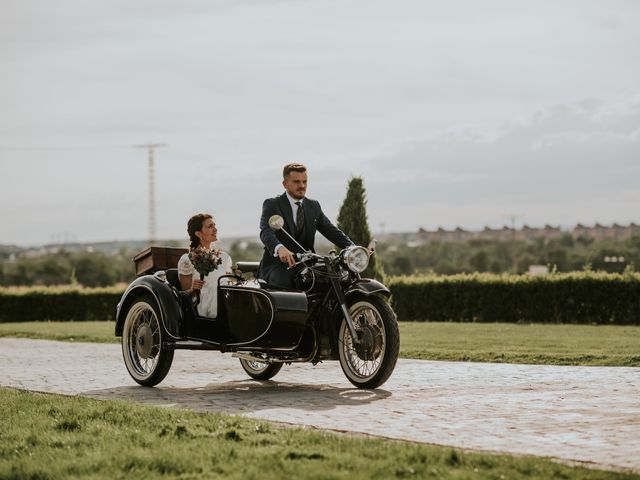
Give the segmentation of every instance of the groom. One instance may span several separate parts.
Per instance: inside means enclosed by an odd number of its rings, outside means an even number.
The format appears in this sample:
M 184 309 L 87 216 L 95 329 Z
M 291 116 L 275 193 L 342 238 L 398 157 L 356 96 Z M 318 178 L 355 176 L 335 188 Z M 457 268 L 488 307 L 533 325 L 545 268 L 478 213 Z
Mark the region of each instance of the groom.
M 307 169 L 303 164 L 292 163 L 285 166 L 283 170 L 283 184 L 285 191 L 282 195 L 264 200 L 260 225 L 260 237 L 265 247 L 257 277 L 274 286 L 294 289 L 293 272 L 287 268 L 295 265 L 295 254 L 303 251 L 282 232 L 271 229 L 268 222 L 272 215 L 280 215 L 284 220 L 284 228 L 305 250 L 314 251 L 314 242 L 316 230 L 331 242 L 342 248 L 352 245 L 352 241 L 327 218 L 322 211 L 319 202 L 305 197 L 307 186 Z

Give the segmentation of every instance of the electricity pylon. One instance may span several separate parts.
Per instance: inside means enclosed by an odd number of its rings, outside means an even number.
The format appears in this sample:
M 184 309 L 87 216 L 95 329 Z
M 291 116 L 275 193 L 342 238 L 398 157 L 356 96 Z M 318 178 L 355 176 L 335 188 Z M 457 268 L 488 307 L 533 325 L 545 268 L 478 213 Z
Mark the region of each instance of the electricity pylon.
M 154 149 L 167 146 L 167 144 L 159 143 L 148 143 L 150 144 L 134 145 L 134 148 L 144 148 L 148 150 L 148 175 L 149 197 L 149 211 L 148 226 L 149 244 L 153 245 L 156 239 L 156 222 L 155 199 L 155 178 L 154 155 Z

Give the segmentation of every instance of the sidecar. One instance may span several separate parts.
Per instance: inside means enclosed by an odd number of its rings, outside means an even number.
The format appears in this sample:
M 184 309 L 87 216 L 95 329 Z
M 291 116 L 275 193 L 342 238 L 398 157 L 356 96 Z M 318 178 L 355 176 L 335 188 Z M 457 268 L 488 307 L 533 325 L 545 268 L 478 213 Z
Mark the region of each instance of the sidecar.
M 308 306 L 306 294 L 302 292 L 284 291 L 265 288 L 254 280 L 245 278 L 257 271 L 257 262 L 237 263 L 235 274 L 221 277 L 218 289 L 218 314 L 216 318 L 203 317 L 197 314 L 192 297 L 180 291 L 176 260 L 187 250 L 164 247 L 153 247 L 142 252 L 134 258 L 139 276 L 128 286 L 117 307 L 115 334 L 122 338 L 123 357 L 128 371 L 137 383 L 150 387 L 162 381 L 169 371 L 175 350 L 182 349 L 235 352 L 247 372 L 255 378 L 269 378 L 277 373 L 283 363 L 275 365 L 260 364 L 260 351 L 267 357 L 290 361 L 306 359 L 314 354 L 314 334 L 308 323 Z

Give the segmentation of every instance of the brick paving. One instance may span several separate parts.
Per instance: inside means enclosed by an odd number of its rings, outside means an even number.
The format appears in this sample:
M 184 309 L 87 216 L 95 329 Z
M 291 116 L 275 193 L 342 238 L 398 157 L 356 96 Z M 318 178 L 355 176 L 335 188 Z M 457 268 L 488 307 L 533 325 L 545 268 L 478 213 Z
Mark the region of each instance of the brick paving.
M 86 396 L 99 399 L 124 399 L 141 403 L 205 411 L 221 412 L 274 421 L 468 449 L 542 456 L 587 463 L 599 467 L 640 472 L 640 369 L 616 367 L 573 367 L 400 360 L 392 377 L 381 389 L 357 390 L 346 380 L 337 362 L 327 362 L 314 367 L 308 364 L 287 365 L 271 382 L 257 382 L 248 378 L 236 358 L 216 352 L 177 351 L 171 371 L 165 380 L 156 388 L 139 387 L 129 376 L 124 366 L 119 345 L 59 342 L 0 338 L 0 385 L 37 391 Z

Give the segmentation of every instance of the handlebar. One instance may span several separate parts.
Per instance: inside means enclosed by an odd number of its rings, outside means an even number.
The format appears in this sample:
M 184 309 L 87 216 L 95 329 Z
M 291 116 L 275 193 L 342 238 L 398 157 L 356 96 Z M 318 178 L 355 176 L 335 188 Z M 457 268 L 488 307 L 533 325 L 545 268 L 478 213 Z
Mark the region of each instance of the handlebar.
M 301 263 L 304 263 L 310 260 L 321 260 L 325 258 L 324 256 L 320 255 L 310 252 L 307 252 L 303 253 L 296 253 L 294 254 L 296 261 L 295 265 L 292 267 L 287 267 L 287 270 L 290 270 L 296 266 Z
M 321 255 L 320 255 L 310 252 L 307 252 L 303 253 L 296 253 L 295 255 L 297 260 L 301 262 L 303 262 L 312 259 L 322 259 L 326 257 Z

